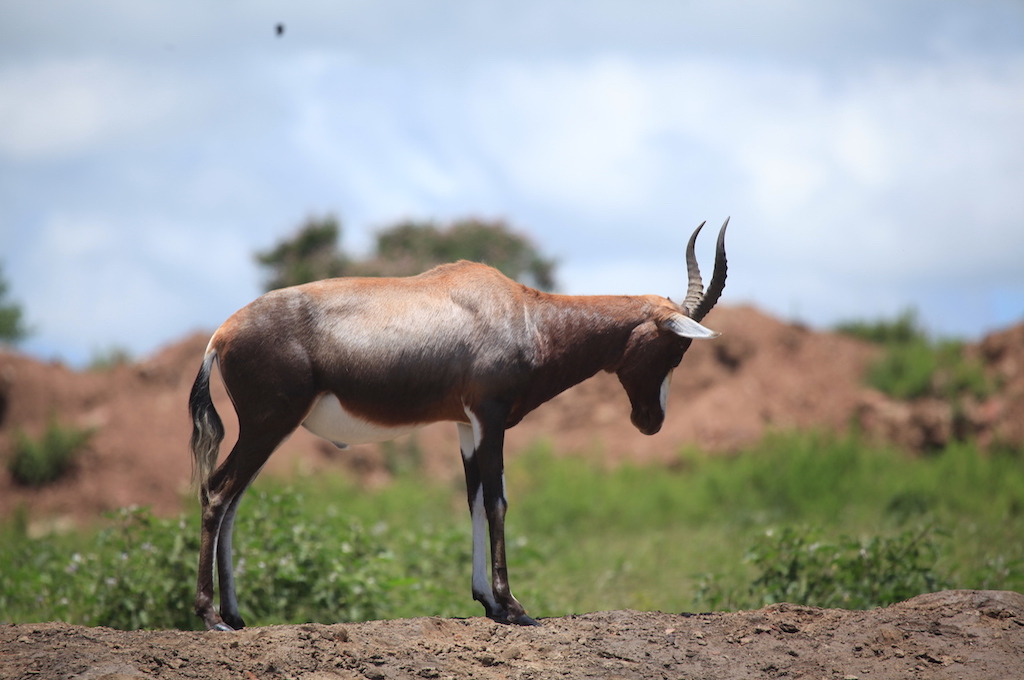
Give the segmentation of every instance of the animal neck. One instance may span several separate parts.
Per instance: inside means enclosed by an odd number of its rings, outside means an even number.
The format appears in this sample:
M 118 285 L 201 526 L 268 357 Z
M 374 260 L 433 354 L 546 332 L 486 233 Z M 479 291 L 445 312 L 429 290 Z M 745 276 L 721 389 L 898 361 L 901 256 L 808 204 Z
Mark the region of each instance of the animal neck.
M 613 371 L 619 364 L 634 329 L 649 318 L 649 304 L 642 298 L 630 296 L 572 296 L 541 294 L 544 299 L 528 300 L 525 312 L 536 342 L 535 362 L 531 380 L 513 410 L 511 426 L 533 409 L 565 390 L 591 377 L 600 371 Z

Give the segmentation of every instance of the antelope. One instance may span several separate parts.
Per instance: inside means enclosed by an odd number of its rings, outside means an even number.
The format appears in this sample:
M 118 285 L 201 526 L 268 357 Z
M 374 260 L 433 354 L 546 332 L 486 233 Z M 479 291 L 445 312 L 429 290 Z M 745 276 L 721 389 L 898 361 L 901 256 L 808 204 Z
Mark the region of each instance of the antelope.
M 682 305 L 658 296 L 570 296 L 542 292 L 513 281 L 487 265 L 462 261 L 407 278 L 342 278 L 323 280 L 268 292 L 226 319 L 210 340 L 188 402 L 194 428 L 190 445 L 202 511 L 198 577 L 195 610 L 210 631 L 242 629 L 233 576 L 232 531 L 239 500 L 274 450 L 300 425 L 340 447 L 388 440 L 434 422 L 451 421 L 457 425 L 472 527 L 472 597 L 483 605 L 487 617 L 504 624 L 537 625 L 510 590 L 506 566 L 505 519 L 507 506 L 503 467 L 504 432 L 538 406 L 602 370 L 616 374 L 631 403 L 631 422 L 643 435 L 658 433 L 664 421 L 671 377 L 692 341 L 720 335 L 698 323 L 718 301 L 726 281 L 725 221 L 718 235 L 713 276 L 705 293 L 693 247 L 704 222 L 693 232 L 686 249 L 688 288 Z M 210 397 L 210 377 L 215 362 L 238 417 L 239 435 L 227 458 L 214 470 L 225 430 Z M 214 562 L 219 580 L 219 612 L 214 605 Z

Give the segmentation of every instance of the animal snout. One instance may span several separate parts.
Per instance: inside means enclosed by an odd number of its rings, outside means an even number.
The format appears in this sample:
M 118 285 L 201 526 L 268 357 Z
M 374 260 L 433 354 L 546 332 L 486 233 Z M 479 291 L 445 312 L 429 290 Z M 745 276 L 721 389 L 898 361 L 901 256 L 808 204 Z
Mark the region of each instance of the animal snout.
M 631 421 L 636 428 L 644 435 L 653 435 L 660 431 L 664 421 L 664 413 L 660 411 L 656 413 L 651 409 L 633 409 L 631 416 Z

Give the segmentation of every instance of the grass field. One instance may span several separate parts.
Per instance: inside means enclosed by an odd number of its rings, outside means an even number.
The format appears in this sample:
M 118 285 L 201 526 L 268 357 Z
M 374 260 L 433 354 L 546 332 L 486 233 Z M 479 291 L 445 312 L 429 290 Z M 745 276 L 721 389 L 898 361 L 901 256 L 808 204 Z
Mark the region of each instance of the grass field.
M 856 437 L 793 433 L 775 435 L 749 450 L 728 458 L 684 450 L 672 465 L 608 469 L 579 458 L 557 457 L 541 443 L 515 457 L 507 468 L 509 565 L 512 589 L 535 617 L 625 608 L 673 611 L 750 608 L 780 599 L 823 606 L 872 607 L 941 587 L 1024 590 L 1024 451 L 985 455 L 969 445 L 956 445 L 924 458 L 866 445 Z M 236 569 L 242 614 L 249 625 L 430 615 L 473 616 L 483 612 L 469 595 L 470 557 L 469 519 L 461 485 L 424 484 L 410 463 L 388 488 L 367 492 L 341 476 L 282 482 L 261 478 L 242 503 L 236 533 Z M 29 538 L 24 516 L 9 519 L 0 534 L 0 622 L 55 620 L 120 627 L 196 627 L 191 611 L 198 545 L 198 515 L 167 519 L 136 509 L 119 512 L 93 531 Z

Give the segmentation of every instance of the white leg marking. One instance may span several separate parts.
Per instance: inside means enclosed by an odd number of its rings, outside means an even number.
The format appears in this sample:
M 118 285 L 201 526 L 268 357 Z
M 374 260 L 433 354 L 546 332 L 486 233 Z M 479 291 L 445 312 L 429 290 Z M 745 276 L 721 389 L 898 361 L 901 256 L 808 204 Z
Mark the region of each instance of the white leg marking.
M 489 530 L 484 506 L 482 486 L 478 486 L 470 507 L 473 539 L 472 550 L 472 591 L 486 599 L 486 604 L 490 611 L 497 611 L 497 604 L 493 597 L 489 574 Z M 458 423 L 458 430 L 461 453 L 467 462 L 472 458 L 481 440 L 481 432 L 478 419 L 467 408 L 466 412 L 472 424 Z
M 483 498 L 482 487 L 477 490 L 471 509 L 471 513 L 473 533 L 473 563 L 472 584 L 473 592 L 484 596 L 488 606 L 492 611 L 498 608 L 493 596 L 488 570 L 489 552 L 488 548 L 489 534 Z
M 457 427 L 459 439 L 460 450 L 464 460 L 468 460 L 474 455 L 476 444 L 476 440 L 473 426 L 463 423 L 458 423 Z
M 482 436 L 483 434 L 479 419 L 469 408 L 468 406 L 463 406 L 470 423 L 473 441 L 472 442 L 474 451 L 478 448 L 482 440 Z M 463 448 L 463 455 L 465 455 L 466 448 Z

